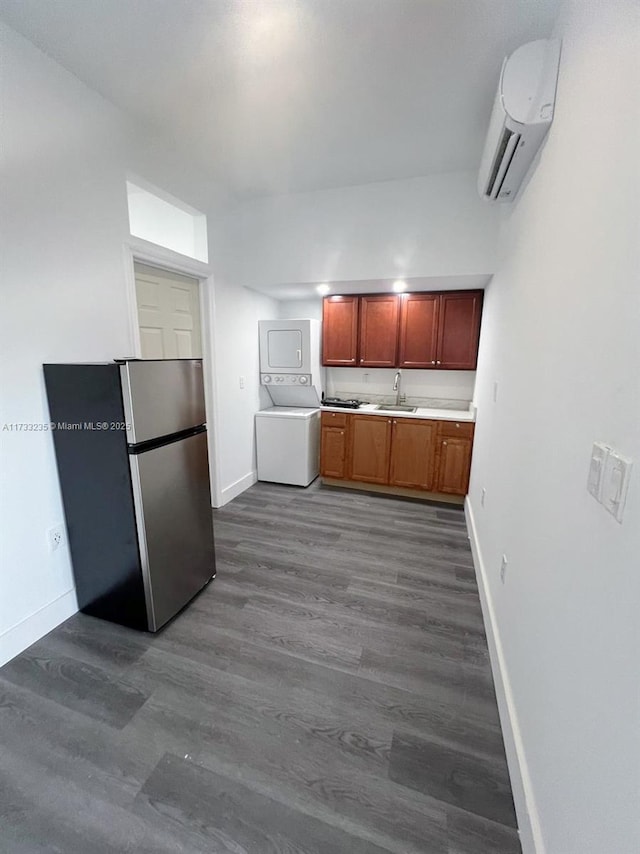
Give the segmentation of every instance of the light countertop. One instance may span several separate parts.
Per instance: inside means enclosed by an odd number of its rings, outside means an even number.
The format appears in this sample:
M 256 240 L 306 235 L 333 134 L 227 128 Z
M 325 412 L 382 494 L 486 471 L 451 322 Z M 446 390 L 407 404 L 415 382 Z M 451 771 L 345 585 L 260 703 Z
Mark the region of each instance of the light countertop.
M 336 412 L 351 414 L 368 414 L 383 417 L 440 420 L 463 422 L 475 422 L 475 408 L 464 410 L 440 409 L 433 409 L 418 407 L 415 412 L 394 411 L 377 409 L 378 404 L 365 404 L 356 409 L 351 409 L 340 407 L 321 406 L 321 411 Z

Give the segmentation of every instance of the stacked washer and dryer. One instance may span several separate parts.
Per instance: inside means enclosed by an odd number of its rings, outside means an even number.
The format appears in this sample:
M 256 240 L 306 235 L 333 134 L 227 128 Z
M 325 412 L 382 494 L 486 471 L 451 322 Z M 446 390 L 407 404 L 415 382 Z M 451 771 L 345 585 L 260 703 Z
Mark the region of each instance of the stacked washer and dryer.
M 319 474 L 320 416 L 320 403 L 323 386 L 323 370 L 320 363 L 320 322 L 312 319 L 293 319 L 287 320 L 259 321 L 260 383 L 267 389 L 274 405 L 256 413 L 256 435 L 258 480 L 304 486 L 309 485 Z

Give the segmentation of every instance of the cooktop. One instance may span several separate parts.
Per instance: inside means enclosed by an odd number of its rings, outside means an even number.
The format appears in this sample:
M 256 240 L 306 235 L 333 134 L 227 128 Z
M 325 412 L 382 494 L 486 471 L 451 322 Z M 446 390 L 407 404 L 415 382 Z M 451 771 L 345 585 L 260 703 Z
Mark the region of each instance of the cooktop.
M 342 399 L 335 397 L 324 397 L 321 402 L 322 406 L 356 409 L 359 408 L 365 401 L 354 399 Z

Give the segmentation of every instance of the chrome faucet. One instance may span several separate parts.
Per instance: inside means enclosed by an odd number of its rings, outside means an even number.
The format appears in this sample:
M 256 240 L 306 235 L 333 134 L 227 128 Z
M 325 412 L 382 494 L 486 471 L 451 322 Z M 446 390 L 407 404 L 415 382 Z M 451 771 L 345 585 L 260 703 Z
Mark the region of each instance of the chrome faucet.
M 396 393 L 396 405 L 400 405 L 402 397 L 401 392 L 401 372 L 399 369 L 394 376 L 393 389 Z

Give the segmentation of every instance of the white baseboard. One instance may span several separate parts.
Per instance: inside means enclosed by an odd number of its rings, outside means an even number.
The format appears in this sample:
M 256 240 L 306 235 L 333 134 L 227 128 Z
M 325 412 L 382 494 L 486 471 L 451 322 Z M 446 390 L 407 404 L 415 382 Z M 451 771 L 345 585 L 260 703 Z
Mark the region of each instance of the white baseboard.
M 546 852 L 518 719 L 490 589 L 487 578 L 487 573 L 478 539 L 473 511 L 468 496 L 465 501 L 465 511 L 479 590 L 502 729 L 523 854 L 542 854 Z
M 71 589 L 2 633 L 0 637 L 0 666 L 5 664 L 78 611 L 75 589 Z
M 223 506 L 232 500 L 257 482 L 257 471 L 252 471 L 247 474 L 230 485 L 221 490 L 221 500 L 219 506 Z

